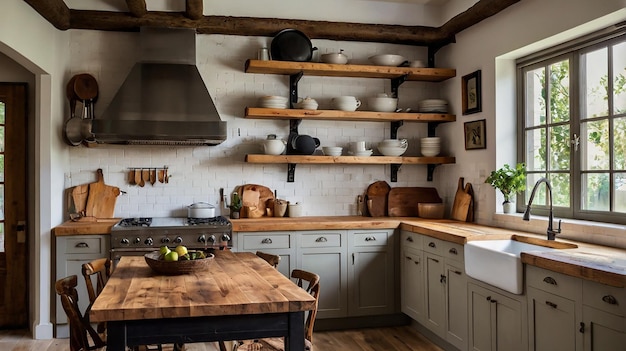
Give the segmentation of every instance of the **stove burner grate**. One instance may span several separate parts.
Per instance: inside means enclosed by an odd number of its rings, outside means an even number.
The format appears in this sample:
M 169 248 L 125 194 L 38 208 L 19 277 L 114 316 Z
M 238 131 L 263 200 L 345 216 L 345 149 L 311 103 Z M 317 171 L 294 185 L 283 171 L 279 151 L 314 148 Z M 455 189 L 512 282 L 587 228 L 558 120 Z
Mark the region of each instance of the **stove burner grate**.
M 222 216 L 216 216 L 218 217 L 208 218 L 196 218 L 188 217 L 187 220 L 187 224 L 191 226 L 196 225 L 217 225 L 228 226 L 231 222 L 226 218 Z
M 136 218 L 125 218 L 120 221 L 119 225 L 122 227 L 148 227 L 150 226 L 152 222 L 152 218 L 148 217 L 140 217 Z

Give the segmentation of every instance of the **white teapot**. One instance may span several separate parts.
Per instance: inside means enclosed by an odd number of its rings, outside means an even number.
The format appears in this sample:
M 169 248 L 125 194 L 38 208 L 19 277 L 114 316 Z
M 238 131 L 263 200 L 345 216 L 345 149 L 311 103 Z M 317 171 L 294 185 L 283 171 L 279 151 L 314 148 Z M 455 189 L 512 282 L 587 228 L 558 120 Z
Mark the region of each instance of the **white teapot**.
M 276 139 L 276 135 L 272 134 L 268 135 L 266 140 L 263 141 L 264 153 L 270 155 L 279 155 L 283 153 L 286 149 L 286 141 L 280 139 Z

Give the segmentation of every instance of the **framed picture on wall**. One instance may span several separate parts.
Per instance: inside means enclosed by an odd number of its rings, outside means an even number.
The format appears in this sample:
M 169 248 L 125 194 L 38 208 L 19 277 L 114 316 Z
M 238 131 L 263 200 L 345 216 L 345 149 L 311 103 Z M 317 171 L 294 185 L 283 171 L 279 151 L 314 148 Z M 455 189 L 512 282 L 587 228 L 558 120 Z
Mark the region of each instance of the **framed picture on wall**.
M 486 131 L 485 133 L 486 119 L 464 123 L 464 128 L 465 148 L 466 150 L 481 149 L 486 149 Z
M 482 111 L 481 100 L 481 70 L 479 70 L 462 77 L 462 114 L 465 115 L 476 113 Z

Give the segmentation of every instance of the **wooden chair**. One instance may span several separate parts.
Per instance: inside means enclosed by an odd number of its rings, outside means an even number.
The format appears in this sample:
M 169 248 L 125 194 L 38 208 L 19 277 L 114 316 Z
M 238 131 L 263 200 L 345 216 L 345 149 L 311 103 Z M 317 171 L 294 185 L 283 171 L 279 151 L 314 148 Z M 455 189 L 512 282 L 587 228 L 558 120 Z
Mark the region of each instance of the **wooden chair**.
M 69 320 L 70 332 L 70 351 L 85 351 L 96 350 L 105 347 L 106 343 L 100 336 L 97 331 L 93 329 L 88 320 L 88 312 L 83 315 L 79 309 L 78 305 L 77 278 L 76 274 L 56 281 L 55 286 L 55 290 L 60 297 L 63 308 Z
M 90 305 L 94 303 L 97 297 L 101 292 L 112 273 L 112 261 L 108 258 L 100 258 L 84 264 L 82 266 L 82 274 L 84 278 L 90 302 Z M 97 326 L 97 332 L 101 334 L 105 332 L 107 323 L 101 322 Z M 94 291 L 94 285 L 91 278 L 94 277 L 96 281 L 96 286 Z
M 291 277 L 295 279 L 298 286 L 304 289 L 315 298 L 315 302 L 314 309 L 309 312 L 306 319 L 305 330 L 305 351 L 312 351 L 312 344 L 313 330 L 317 312 L 318 306 L 320 287 L 320 278 L 317 274 L 298 269 L 294 269 L 291 274 Z M 256 341 L 256 340 L 252 343 L 237 344 L 235 350 L 240 351 L 250 351 L 254 350 L 271 351 L 284 351 L 284 338 L 269 338 Z
M 256 255 L 261 258 L 262 258 L 275 268 L 277 268 L 280 262 L 281 258 L 280 256 L 259 251 L 256 251 Z

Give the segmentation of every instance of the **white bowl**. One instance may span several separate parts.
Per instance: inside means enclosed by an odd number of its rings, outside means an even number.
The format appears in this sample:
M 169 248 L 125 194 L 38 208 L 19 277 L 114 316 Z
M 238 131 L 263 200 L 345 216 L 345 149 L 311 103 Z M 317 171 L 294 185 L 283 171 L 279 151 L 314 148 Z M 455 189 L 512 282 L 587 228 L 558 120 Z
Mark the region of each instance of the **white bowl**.
M 406 148 L 408 147 L 408 143 L 407 139 L 385 139 L 378 144 L 379 148 L 380 146 L 387 147 L 399 147 L 407 149 Z
M 378 149 L 384 156 L 399 156 L 405 153 L 406 152 L 406 148 L 401 147 L 381 146 L 379 144 Z
M 327 54 L 323 54 L 320 58 L 321 62 L 333 64 L 346 64 L 348 61 L 348 57 L 345 55 L 341 53 L 331 53 Z
M 404 62 L 406 61 L 404 57 L 399 55 L 388 54 L 385 54 L 381 55 L 377 55 L 369 57 L 369 60 L 376 65 L 385 66 L 398 66 Z
M 324 154 L 324 155 L 331 156 L 341 156 L 343 148 L 342 147 L 338 147 L 325 146 L 321 148 L 323 149 L 322 150 Z
M 379 112 L 393 112 L 397 109 L 398 100 L 397 98 L 385 97 L 370 97 L 368 100 L 368 105 L 371 110 Z
M 423 156 L 428 157 L 432 157 L 436 156 L 440 153 L 440 149 L 438 148 L 428 149 L 422 148 L 421 151 L 420 151 Z

